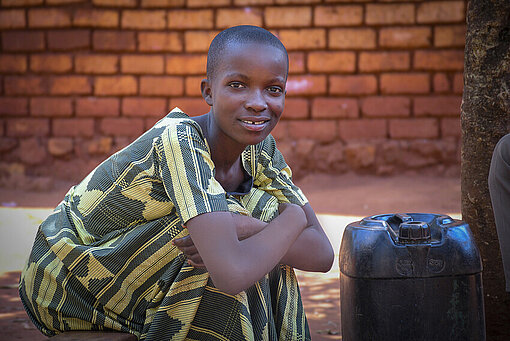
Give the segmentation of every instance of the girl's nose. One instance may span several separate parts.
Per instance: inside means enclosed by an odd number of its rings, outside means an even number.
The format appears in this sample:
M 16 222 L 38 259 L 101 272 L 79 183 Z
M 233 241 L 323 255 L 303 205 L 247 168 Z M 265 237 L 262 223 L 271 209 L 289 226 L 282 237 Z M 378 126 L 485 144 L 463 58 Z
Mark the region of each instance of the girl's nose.
M 246 101 L 245 102 L 245 108 L 250 109 L 256 112 L 260 112 L 265 110 L 266 108 L 267 110 L 267 104 L 265 99 L 263 95 L 260 90 L 253 90 L 255 91 L 251 91 Z

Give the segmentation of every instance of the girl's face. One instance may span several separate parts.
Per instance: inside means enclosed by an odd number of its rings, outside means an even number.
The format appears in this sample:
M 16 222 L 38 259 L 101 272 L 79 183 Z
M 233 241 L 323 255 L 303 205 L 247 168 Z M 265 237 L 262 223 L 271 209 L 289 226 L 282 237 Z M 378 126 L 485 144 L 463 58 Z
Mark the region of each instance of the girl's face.
M 221 138 L 227 137 L 226 141 L 237 144 L 241 147 L 258 143 L 265 139 L 278 122 L 284 109 L 285 89 L 287 74 L 287 60 L 285 54 L 278 48 L 262 44 L 244 44 L 229 44 L 217 65 L 214 74 L 213 79 L 208 81 L 203 88 L 203 94 L 206 101 L 211 107 L 210 115 L 212 115 L 215 132 Z

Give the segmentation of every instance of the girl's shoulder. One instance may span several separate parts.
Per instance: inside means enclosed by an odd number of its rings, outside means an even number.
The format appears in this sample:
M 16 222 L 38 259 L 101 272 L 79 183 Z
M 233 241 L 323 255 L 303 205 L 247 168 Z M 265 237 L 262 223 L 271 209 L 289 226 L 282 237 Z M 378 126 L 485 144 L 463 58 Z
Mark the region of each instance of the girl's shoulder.
M 193 120 L 192 118 L 177 107 L 173 108 L 168 114 L 156 123 L 152 128 L 158 129 L 162 128 L 169 129 L 174 129 L 179 126 L 189 126 L 198 131 L 201 132 L 201 129 L 198 123 Z

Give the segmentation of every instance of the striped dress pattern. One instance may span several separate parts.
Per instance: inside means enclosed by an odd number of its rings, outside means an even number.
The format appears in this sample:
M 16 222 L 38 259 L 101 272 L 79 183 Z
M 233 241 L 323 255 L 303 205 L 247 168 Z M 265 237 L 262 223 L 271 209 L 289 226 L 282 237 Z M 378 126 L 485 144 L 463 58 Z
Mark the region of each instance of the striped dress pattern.
M 199 125 L 178 109 L 174 109 L 139 138 L 101 163 L 80 183 L 69 190 L 64 199 L 39 227 L 31 253 L 21 276 L 19 290 L 24 307 L 36 327 L 49 337 L 68 330 L 113 330 L 131 333 L 144 340 L 311 340 L 294 269 L 286 265 L 279 265 L 248 289 L 236 295 L 228 295 L 215 288 L 206 270 L 189 266 L 182 252 L 172 244 L 172 240 L 188 234 L 183 225 L 190 219 L 206 212 L 227 211 L 251 216 L 267 222 L 278 215 L 278 203 L 287 202 L 303 205 L 308 201 L 291 179 L 291 172 L 270 134 L 262 143 L 247 147 L 241 156 L 243 168 L 249 176 L 249 185 L 244 193 L 226 193 L 214 177 L 214 167 L 209 148 Z

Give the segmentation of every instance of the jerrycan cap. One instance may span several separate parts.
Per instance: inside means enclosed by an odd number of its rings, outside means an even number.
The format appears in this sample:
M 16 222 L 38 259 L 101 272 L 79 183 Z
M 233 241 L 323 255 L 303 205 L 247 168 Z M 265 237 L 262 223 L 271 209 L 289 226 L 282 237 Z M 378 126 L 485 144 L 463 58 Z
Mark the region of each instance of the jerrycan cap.
M 405 220 L 399 225 L 399 229 L 398 242 L 404 244 L 418 243 L 429 242 L 431 239 L 431 235 L 430 226 L 425 222 L 409 220 Z

